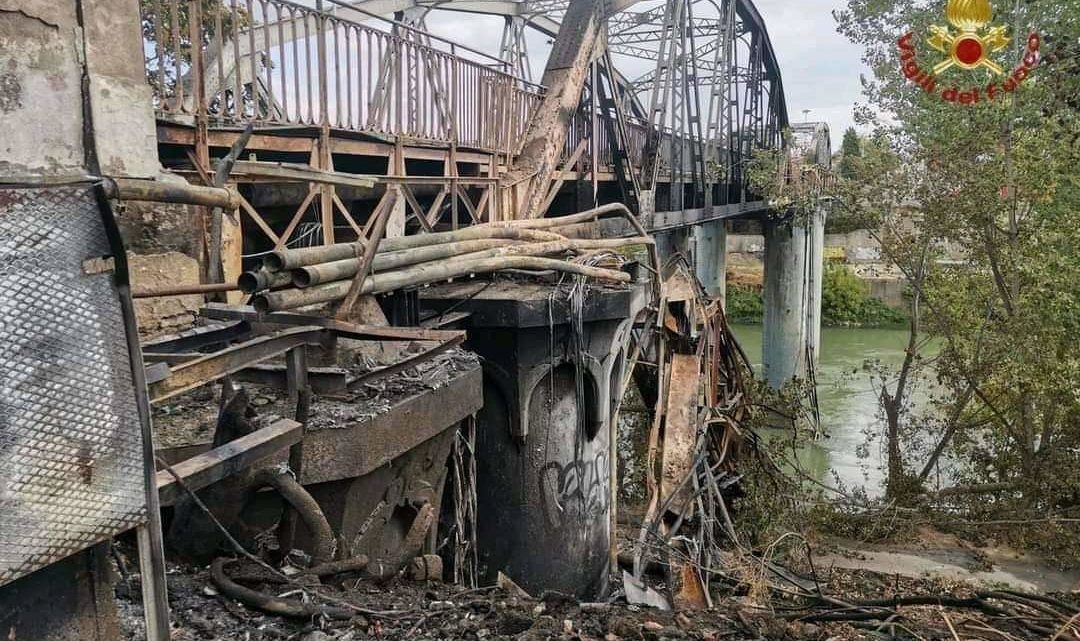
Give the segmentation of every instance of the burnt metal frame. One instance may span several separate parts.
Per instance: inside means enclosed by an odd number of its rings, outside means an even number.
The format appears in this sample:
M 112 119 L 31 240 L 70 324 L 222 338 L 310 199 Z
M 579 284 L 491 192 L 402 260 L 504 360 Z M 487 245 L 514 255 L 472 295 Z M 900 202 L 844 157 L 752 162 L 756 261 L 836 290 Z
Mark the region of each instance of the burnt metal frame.
M 449 183 L 425 212 L 410 189 L 402 168 L 400 136 L 416 133 L 400 130 L 390 172 L 400 183 L 407 217 L 415 218 L 422 231 L 429 231 L 449 203 L 456 226 L 458 206 L 463 204 L 474 221 L 508 219 L 521 216 L 505 193 L 515 192 L 515 183 L 492 177 L 503 156 L 513 163 L 515 132 L 521 132 L 539 97 L 538 88 L 522 77 L 529 69 L 523 56 L 525 24 L 549 35 L 557 34 L 568 4 L 565 0 L 542 0 L 534 2 L 457 0 L 439 3 L 426 0 L 317 0 L 314 8 L 280 0 L 228 0 L 226 7 L 243 7 L 247 2 L 276 7 L 251 29 L 224 28 L 221 12 L 199 17 L 199 3 L 188 0 L 161 0 L 157 5 L 188 2 L 195 13 L 191 33 L 213 22 L 206 51 L 189 47 L 191 63 L 173 101 L 160 102 L 158 107 L 195 115 L 196 160 L 206 160 L 207 121 L 222 116 L 205 110 L 227 86 L 236 95 L 254 92 L 244 99 L 260 101 L 256 79 L 270 96 L 256 110 L 276 106 L 273 96 L 294 82 L 308 81 L 306 104 L 302 85 L 280 101 L 285 121 L 319 126 L 319 135 L 312 149 L 311 167 L 332 172 L 330 127 L 353 127 L 353 107 L 341 108 L 342 95 L 327 96 L 328 75 L 343 87 L 359 70 L 361 59 L 333 55 L 342 46 L 359 45 L 360 34 L 338 33 L 341 28 L 371 30 L 356 20 L 384 19 L 393 32 L 372 31 L 399 44 L 370 50 L 381 88 L 372 99 L 392 120 L 425 102 L 421 117 L 447 134 L 452 158 L 466 122 L 456 123 L 457 112 L 442 105 L 471 92 L 487 111 L 503 112 L 482 136 L 494 146 L 490 182 L 478 206 L 469 202 L 452 168 L 444 178 Z M 582 144 L 592 153 L 587 172 L 577 176 L 596 183 L 600 148 L 618 177 L 625 172 L 619 161 L 634 158 L 642 171 L 630 171 L 643 190 L 652 187 L 661 173 L 672 186 L 671 197 L 656 210 L 686 211 L 751 202 L 745 167 L 756 149 L 780 147 L 788 120 L 778 66 L 762 19 L 751 0 L 668 0 L 664 5 L 643 11 L 629 10 L 635 0 L 616 0 L 607 4 L 606 55 L 632 55 L 656 61 L 657 67 L 630 86 L 612 64 L 603 65 L 622 98 L 614 132 L 608 123 L 613 115 L 598 92 L 585 92 L 584 118 L 594 121 L 587 138 L 568 140 L 558 164 L 564 167 Z M 456 73 L 450 86 L 437 71 L 441 64 L 480 64 L 493 59 L 428 33 L 423 20 L 433 8 L 505 16 L 500 68 L 487 70 L 503 78 L 459 84 Z M 323 229 L 323 242 L 332 242 L 335 213 L 358 228 L 331 185 L 314 185 L 285 233 L 279 236 L 247 202 L 241 208 L 280 247 L 309 206 L 315 205 Z M 265 50 L 281 56 L 281 65 L 292 70 L 315 65 L 307 78 L 271 74 L 256 64 L 254 52 Z M 185 46 L 162 20 L 155 23 L 162 45 L 182 57 Z M 553 201 L 552 187 L 566 180 L 557 171 L 543 199 L 545 205 Z M 647 93 L 655 98 L 647 114 L 635 95 Z M 261 114 L 233 107 L 234 115 L 257 119 Z M 235 68 L 250 66 L 251 89 Z M 504 91 L 524 91 L 528 96 L 502 96 Z M 398 56 L 401 45 L 420 49 Z M 386 20 L 378 13 L 397 15 L 398 20 Z M 629 183 L 623 179 L 619 188 L 626 195 Z M 189 82 L 200 73 L 205 82 Z
M 249 366 L 290 351 L 294 348 L 307 345 L 329 346 L 332 334 L 322 327 L 307 326 L 287 329 L 272 335 L 262 336 L 183 363 L 170 368 L 169 377 L 148 386 L 151 403 L 158 403 L 206 384 L 226 377 Z

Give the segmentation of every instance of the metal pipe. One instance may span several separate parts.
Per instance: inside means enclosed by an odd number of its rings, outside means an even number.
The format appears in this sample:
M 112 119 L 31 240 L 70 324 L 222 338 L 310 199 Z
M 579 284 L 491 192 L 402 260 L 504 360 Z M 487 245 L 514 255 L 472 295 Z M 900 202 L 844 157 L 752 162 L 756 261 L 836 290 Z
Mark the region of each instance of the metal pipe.
M 241 289 L 236 283 L 210 283 L 204 284 L 180 286 L 148 290 L 136 290 L 132 291 L 132 298 L 136 299 L 213 293 L 235 291 Z
M 237 284 L 240 290 L 245 293 L 250 294 L 269 289 L 273 289 L 289 285 L 293 282 L 288 272 L 272 272 L 263 267 L 256 270 L 244 272 L 239 276 Z
M 354 242 L 295 249 L 284 249 L 276 250 L 263 257 L 264 268 L 273 272 L 290 270 L 308 265 L 324 263 L 357 257 L 363 254 L 364 245 L 358 242 Z
M 496 239 L 464 241 L 383 254 L 376 257 L 372 268 L 374 273 L 449 258 L 457 258 L 473 260 L 503 256 L 530 256 L 549 255 L 569 251 L 581 251 L 617 248 L 632 245 L 651 243 L 651 239 L 619 238 L 593 240 L 563 239 L 537 243 L 519 244 L 507 239 Z M 304 267 L 292 271 L 294 285 L 301 288 L 348 278 L 355 274 L 359 266 L 358 258 Z
M 377 254 L 372 265 L 372 271 L 377 272 L 386 271 L 425 262 L 447 258 L 512 244 L 517 241 L 510 239 L 484 239 L 435 245 L 413 249 Z M 302 288 L 352 277 L 358 269 L 361 261 L 357 257 L 343 260 L 301 267 L 291 270 L 291 282 L 296 286 Z
M 560 240 L 562 236 L 549 232 L 515 228 L 506 226 L 478 225 L 455 231 L 433 233 L 385 239 L 380 244 L 379 249 L 384 253 L 461 241 L 487 239 L 504 239 L 534 241 Z M 355 242 L 305 248 L 277 250 L 264 256 L 264 264 L 269 271 L 285 271 L 307 266 L 361 257 L 365 248 L 363 244 Z
M 430 233 L 387 239 L 381 245 L 387 251 L 396 251 L 451 242 L 470 240 L 498 238 L 542 242 L 562 239 L 563 237 L 555 233 L 518 228 L 510 226 L 489 223 L 476 225 L 453 231 Z
M 231 211 L 241 206 L 239 193 L 227 188 L 207 187 L 187 184 L 132 178 L 104 177 L 103 186 L 107 197 L 122 200 L 146 201 L 217 207 Z
M 552 270 L 617 282 L 630 282 L 631 276 L 625 272 L 582 265 L 561 260 L 528 256 L 501 256 L 494 258 L 474 259 L 429 263 L 408 269 L 372 275 L 363 284 L 360 294 L 376 294 L 477 273 L 486 273 L 507 269 Z M 318 285 L 304 289 L 292 289 L 260 294 L 251 301 L 255 309 L 261 313 L 291 309 L 304 306 L 334 301 L 343 298 L 349 291 L 352 279 Z

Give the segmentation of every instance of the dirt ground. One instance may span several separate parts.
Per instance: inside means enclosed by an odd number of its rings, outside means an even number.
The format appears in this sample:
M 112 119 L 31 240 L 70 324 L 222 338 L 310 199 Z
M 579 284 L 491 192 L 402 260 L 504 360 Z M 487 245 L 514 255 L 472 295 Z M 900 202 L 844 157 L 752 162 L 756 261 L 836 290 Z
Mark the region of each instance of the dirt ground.
M 963 581 L 907 577 L 839 568 L 817 569 L 813 575 L 823 595 L 835 595 L 836 602 L 809 603 L 775 594 L 770 598 L 754 597 L 752 585 L 716 584 L 713 608 L 701 611 L 671 612 L 627 604 L 618 588 L 605 602 L 583 603 L 559 593 L 547 593 L 533 597 L 506 588 L 465 589 L 439 582 L 417 582 L 398 577 L 382 584 L 345 574 L 308 584 L 302 589 L 278 584 L 246 583 L 281 596 L 342 605 L 356 612 L 349 620 L 290 619 L 254 611 L 218 593 L 205 567 L 170 565 L 168 574 L 175 641 L 240 640 L 358 641 L 367 639 L 565 641 L 597 641 L 686 639 L 716 641 L 723 639 L 816 640 L 879 639 L 1046 639 L 1054 636 L 1025 626 L 1061 632 L 1056 641 L 1080 639 L 1080 595 L 1053 595 L 1054 607 L 1038 601 L 995 601 L 1000 613 L 964 602 L 988 594 Z M 137 575 L 123 574 L 116 587 L 126 641 L 143 640 Z M 887 606 L 885 614 L 856 616 L 838 601 L 867 603 L 874 599 L 885 601 L 901 596 L 922 603 Z M 256 575 L 258 567 L 246 562 L 231 565 L 231 575 Z M 115 558 L 125 567 L 136 567 L 122 551 Z M 663 592 L 662 577 L 652 577 L 651 584 Z M 841 615 L 852 620 L 831 621 Z

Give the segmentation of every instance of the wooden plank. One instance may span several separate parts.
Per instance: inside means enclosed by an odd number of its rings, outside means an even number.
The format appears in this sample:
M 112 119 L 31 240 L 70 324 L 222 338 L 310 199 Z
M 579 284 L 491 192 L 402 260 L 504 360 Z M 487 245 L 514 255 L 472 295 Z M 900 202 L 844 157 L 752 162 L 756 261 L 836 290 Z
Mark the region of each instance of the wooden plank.
M 173 470 L 178 474 L 189 489 L 198 490 L 238 472 L 300 441 L 303 433 L 301 423 L 287 419 L 280 419 L 270 425 L 202 454 L 198 455 L 172 466 Z M 168 470 L 161 470 L 155 474 L 160 503 L 163 507 L 171 505 L 187 493 Z
M 263 323 L 289 325 L 306 325 L 326 328 L 348 338 L 364 340 L 419 341 L 452 341 L 464 337 L 465 332 L 461 330 L 438 330 L 404 327 L 380 326 L 356 324 L 325 317 L 308 315 L 292 312 L 274 312 L 260 315 L 252 306 L 238 306 L 210 303 L 199 312 L 204 317 L 221 320 L 246 320 Z
M 376 180 L 373 176 L 340 172 L 312 167 L 306 164 L 254 161 L 237 161 L 234 166 L 233 175 L 234 180 L 242 181 L 244 176 L 279 179 L 284 181 L 307 182 L 329 185 L 369 188 L 374 186 Z
M 432 233 L 433 229 L 426 217 L 426 213 L 415 197 L 411 189 L 407 183 L 403 183 L 401 186 L 403 193 L 414 215 L 425 231 Z
M 306 485 L 362 476 L 384 467 L 397 457 L 451 427 L 480 409 L 482 405 L 482 372 L 479 365 L 463 372 L 456 372 L 446 385 L 437 389 L 423 390 L 400 400 L 395 400 L 388 410 L 335 428 L 307 432 L 304 441 L 304 458 L 300 482 Z
M 288 390 L 286 366 L 274 364 L 259 364 L 240 370 L 231 377 L 237 381 L 261 384 L 284 390 Z M 345 393 L 347 384 L 347 373 L 345 369 L 310 367 L 308 371 L 308 382 L 313 392 L 318 395 L 329 395 Z
M 692 470 L 697 436 L 700 380 L 700 362 L 695 354 L 674 354 L 671 361 L 670 380 L 666 402 L 664 430 L 662 449 L 660 505 L 664 504 L 676 491 L 682 481 Z M 691 507 L 686 500 L 688 486 L 684 486 L 671 502 L 668 510 L 679 514 Z
M 265 220 L 242 195 L 240 201 L 241 208 L 256 224 L 260 229 L 276 246 L 281 240 Z

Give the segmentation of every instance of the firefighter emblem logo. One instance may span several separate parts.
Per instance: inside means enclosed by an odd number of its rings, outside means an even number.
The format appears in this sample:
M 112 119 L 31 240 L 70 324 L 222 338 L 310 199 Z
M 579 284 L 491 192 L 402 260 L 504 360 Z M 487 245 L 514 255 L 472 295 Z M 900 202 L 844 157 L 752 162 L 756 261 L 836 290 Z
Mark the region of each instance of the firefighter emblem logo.
M 911 30 L 897 41 L 900 69 L 906 78 L 929 94 L 937 96 L 946 102 L 968 105 L 994 101 L 1015 91 L 1039 64 L 1042 39 L 1038 33 L 1030 32 L 1024 47 L 1018 47 L 1022 57 L 1015 66 L 1008 70 L 993 59 L 994 54 L 1006 48 L 1010 42 L 1005 26 L 993 26 L 993 11 L 989 0 L 946 0 L 945 16 L 951 26 L 931 26 L 926 41 L 933 49 L 945 55 L 944 59 L 935 54 L 934 66 L 924 68 L 920 63 L 921 56 L 917 50 L 919 39 Z M 983 69 L 991 74 L 989 83 L 964 87 L 952 85 L 939 86 L 939 81 L 947 82 L 949 76 L 941 76 L 947 71 L 954 68 L 967 71 Z
M 928 42 L 932 47 L 949 56 L 933 68 L 934 75 L 938 75 L 954 66 L 968 70 L 981 68 L 985 68 L 1000 76 L 1005 74 L 1004 69 L 987 55 L 1001 50 L 1009 44 L 1005 26 L 986 27 L 992 22 L 992 10 L 989 0 L 948 0 L 945 17 L 956 31 L 948 27 L 936 26 L 930 27 L 931 35 Z

